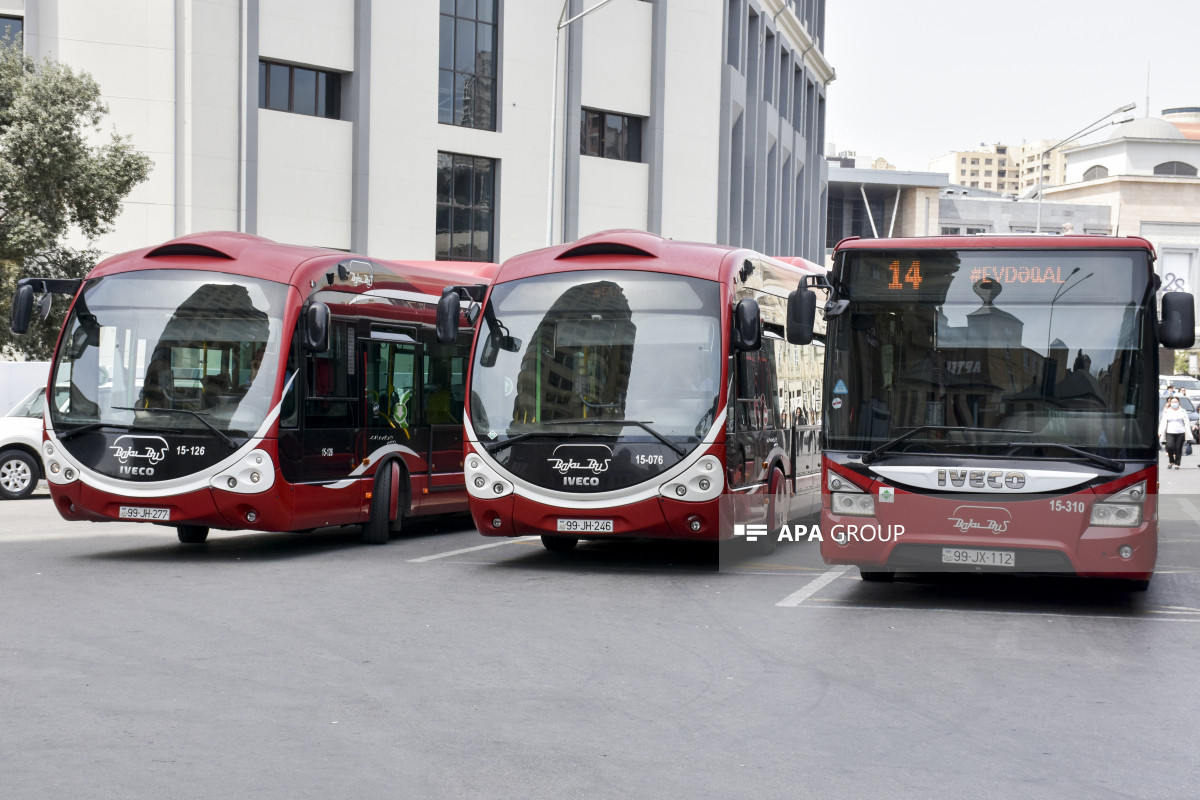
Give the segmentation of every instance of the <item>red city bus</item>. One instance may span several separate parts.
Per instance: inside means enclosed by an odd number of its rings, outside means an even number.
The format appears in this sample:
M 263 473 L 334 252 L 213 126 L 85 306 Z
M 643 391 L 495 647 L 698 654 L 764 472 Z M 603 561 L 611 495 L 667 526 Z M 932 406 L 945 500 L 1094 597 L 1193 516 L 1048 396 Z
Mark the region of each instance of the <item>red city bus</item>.
M 539 534 L 548 550 L 570 550 L 582 538 L 730 539 L 734 532 L 727 499 L 752 497 L 764 520 L 816 512 L 819 494 L 818 408 L 820 364 L 817 348 L 792 346 L 783 338 L 787 299 L 801 277 L 825 272 L 812 264 L 786 263 L 744 249 L 673 241 L 638 231 L 611 231 L 511 258 L 498 269 L 493 286 L 447 289 L 438 334 L 446 341 L 457 336 L 453 323 L 464 294 L 484 304 L 468 377 L 465 467 L 472 516 L 480 532 L 494 537 Z
M 22 279 L 13 302 L 13 331 L 25 331 L 37 292 L 70 294 L 74 298 L 52 362 L 42 451 L 53 501 L 63 518 L 74 520 L 141 520 L 175 527 L 181 543 L 203 543 L 210 528 L 297 531 L 336 525 L 364 524 L 363 541 L 383 544 L 405 517 L 465 511 L 461 413 L 472 322 L 464 316 L 460 340 L 439 344 L 434 333 L 438 299 L 446 285 L 489 281 L 496 265 L 454 262 L 390 262 L 333 251 L 286 245 L 244 234 L 210 232 L 107 258 L 81 280 Z
M 1158 346 L 1190 347 L 1194 339 L 1193 296 L 1180 292 L 1161 294 L 1161 318 L 1157 311 L 1153 248 L 1145 239 L 1092 236 L 982 236 L 842 241 L 835 249 L 826 310 L 825 408 L 821 553 L 827 563 L 858 565 L 864 580 L 891 580 L 897 571 L 1039 572 L 1124 579 L 1134 589 L 1146 589 L 1154 570 L 1157 552 Z

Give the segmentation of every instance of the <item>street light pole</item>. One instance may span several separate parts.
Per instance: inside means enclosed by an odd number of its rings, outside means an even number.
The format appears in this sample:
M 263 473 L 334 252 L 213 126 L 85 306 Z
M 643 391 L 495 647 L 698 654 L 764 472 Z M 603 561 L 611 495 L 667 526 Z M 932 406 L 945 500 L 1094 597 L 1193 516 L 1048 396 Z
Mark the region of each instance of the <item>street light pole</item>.
M 567 13 L 570 0 L 564 0 L 555 32 L 555 56 L 552 83 L 552 100 L 550 118 L 550 146 L 547 211 L 547 247 L 553 244 L 553 232 L 557 134 L 558 78 L 560 67 L 559 59 L 561 32 L 572 23 L 598 10 L 613 1 L 603 0 L 573 17 L 567 18 Z
M 1036 233 L 1041 233 L 1042 199 L 1044 193 L 1043 174 L 1042 173 L 1045 157 L 1053 151 L 1066 144 L 1092 132 L 1094 128 L 1106 124 L 1111 117 L 1131 110 L 1136 107 L 1136 103 L 1128 103 L 1102 116 L 1079 131 L 1051 146 L 1039 155 L 1038 170 L 1038 205 Z

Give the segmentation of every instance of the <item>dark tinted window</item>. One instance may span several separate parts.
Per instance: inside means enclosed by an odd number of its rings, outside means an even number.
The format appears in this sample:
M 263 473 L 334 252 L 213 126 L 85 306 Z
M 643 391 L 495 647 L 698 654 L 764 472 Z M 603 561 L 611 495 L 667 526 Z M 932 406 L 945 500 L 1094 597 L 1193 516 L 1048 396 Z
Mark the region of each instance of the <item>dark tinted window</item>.
M 582 120 L 580 153 L 586 155 L 636 162 L 641 161 L 641 138 L 642 118 L 587 109 L 583 109 Z
M 259 76 L 259 107 L 268 109 L 336 119 L 340 119 L 340 87 L 341 75 L 337 73 L 260 61 Z
M 443 152 L 438 155 L 436 237 L 436 256 L 438 260 L 493 261 L 494 222 L 493 213 L 497 161 L 492 159 Z
M 497 0 L 444 0 L 441 4 L 441 18 L 439 32 L 439 122 L 484 130 L 495 130 L 496 71 L 497 30 L 495 25 Z

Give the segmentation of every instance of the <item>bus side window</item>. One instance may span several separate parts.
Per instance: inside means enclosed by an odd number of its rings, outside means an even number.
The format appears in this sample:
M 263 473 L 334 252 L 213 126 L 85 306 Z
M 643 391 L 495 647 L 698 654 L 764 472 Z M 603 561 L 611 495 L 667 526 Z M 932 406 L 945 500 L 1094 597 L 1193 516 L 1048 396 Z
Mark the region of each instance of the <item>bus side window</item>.
M 357 424 L 353 411 L 355 406 L 349 389 L 352 366 L 352 354 L 349 349 L 354 341 L 347 323 L 338 321 L 332 327 L 330 349 L 324 353 L 311 353 L 307 355 L 306 374 L 308 385 L 308 397 L 304 406 L 305 422 L 308 427 L 323 428 L 353 427 Z

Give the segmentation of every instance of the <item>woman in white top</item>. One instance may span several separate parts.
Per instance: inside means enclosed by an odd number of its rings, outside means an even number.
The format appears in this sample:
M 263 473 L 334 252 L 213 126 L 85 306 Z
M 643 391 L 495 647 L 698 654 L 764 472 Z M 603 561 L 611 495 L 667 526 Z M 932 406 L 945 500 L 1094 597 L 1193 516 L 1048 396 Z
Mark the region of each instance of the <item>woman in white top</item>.
M 1182 409 L 1178 397 L 1171 397 L 1168 401 L 1167 405 L 1162 414 L 1159 429 L 1159 436 L 1163 437 L 1169 461 L 1168 468 L 1179 469 L 1184 441 L 1193 442 L 1188 413 Z

